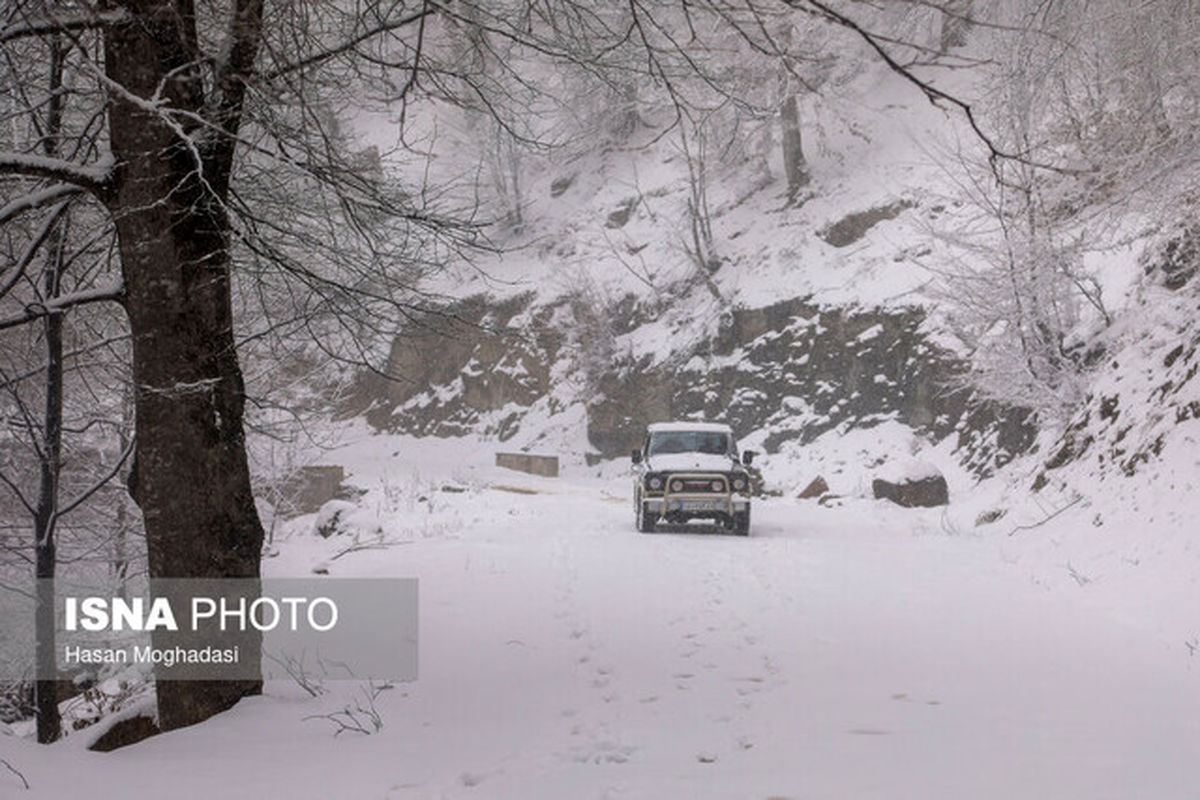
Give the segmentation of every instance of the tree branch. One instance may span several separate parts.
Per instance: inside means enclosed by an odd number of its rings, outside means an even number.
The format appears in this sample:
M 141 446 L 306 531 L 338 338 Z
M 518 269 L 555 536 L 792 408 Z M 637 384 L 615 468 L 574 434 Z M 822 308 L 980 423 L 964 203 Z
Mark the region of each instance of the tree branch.
M 69 199 L 59 203 L 42 224 L 22 255 L 11 267 L 11 271 L 0 284 L 0 298 L 6 296 L 18 282 L 33 259 L 69 206 Z
M 63 183 L 55 185 L 23 195 L 1 207 L 0 208 L 0 225 L 5 224 L 23 212 L 43 207 L 81 193 L 85 190 L 76 184 Z
M 17 485 L 17 484 L 7 477 L 2 470 L 0 473 L 0 483 L 3 483 L 12 493 L 18 501 L 29 513 L 32 516 L 36 514 L 34 507 Z
M 0 30 L 0 43 L 22 38 L 37 36 L 68 31 L 91 29 L 124 22 L 130 18 L 126 8 L 114 8 L 101 11 L 89 11 L 70 13 L 53 14 L 8 25 Z
M 275 79 L 290 73 L 315 66 L 337 56 L 351 51 L 360 44 L 376 36 L 393 31 L 422 20 L 427 16 L 434 13 L 440 7 L 431 2 L 423 5 L 421 10 L 405 17 L 378 25 L 361 33 L 334 47 L 310 55 L 297 61 L 278 67 L 265 75 L 266 79 Z
M 109 159 L 87 166 L 80 165 L 60 159 L 7 151 L 0 151 L 0 174 L 23 175 L 32 177 L 45 178 L 72 184 L 93 193 L 99 193 L 107 184 L 111 178 L 113 170 L 113 162 Z
M 898 62 L 880 42 L 880 38 L 865 29 L 854 20 L 837 11 L 821 0 L 784 0 L 790 7 L 801 9 L 806 5 L 816 9 L 829 20 L 855 33 L 865 41 L 891 70 L 918 88 L 934 106 L 942 107 L 943 102 L 953 106 L 962 112 L 974 134 L 988 149 L 990 162 L 996 172 L 996 162 L 1000 160 L 1015 161 L 1037 168 L 1063 173 L 1070 172 L 1054 165 L 1031 161 L 1027 156 L 1002 149 L 980 126 L 972 105 L 938 88 L 931 83 L 918 77 L 907 67 Z
M 25 313 L 8 319 L 0 320 L 0 331 L 34 321 L 52 314 L 60 314 L 72 308 L 93 303 L 107 301 L 121 301 L 124 297 L 124 286 L 118 283 L 60 296 L 43 303 L 32 303 L 26 306 Z
M 230 24 L 228 54 L 218 73 L 216 81 L 219 99 L 208 119 L 225 135 L 217 139 L 208 158 L 207 170 L 218 196 L 223 198 L 227 195 L 238 131 L 240 127 L 248 79 L 253 72 L 263 39 L 263 0 L 237 0 Z
M 111 479 L 117 475 L 134 450 L 136 443 L 136 434 L 130 439 L 117 461 L 112 468 L 97 480 L 87 489 L 74 499 L 60 507 L 55 514 L 55 519 L 65 516 L 83 503 L 106 485 Z

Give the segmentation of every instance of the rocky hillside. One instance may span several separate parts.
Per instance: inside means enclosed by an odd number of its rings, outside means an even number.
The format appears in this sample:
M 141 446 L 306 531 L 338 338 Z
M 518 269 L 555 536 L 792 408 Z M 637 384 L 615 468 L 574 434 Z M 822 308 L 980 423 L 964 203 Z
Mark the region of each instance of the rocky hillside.
M 1200 231 L 1189 229 L 1170 239 L 1147 259 L 1145 283 L 1127 317 L 1101 341 L 1106 356 L 1097 373 L 1087 400 L 1063 432 L 1050 438 L 1032 487 L 1036 492 L 1052 484 L 1076 492 L 1097 484 L 1120 483 L 1119 478 L 1139 477 L 1136 486 L 1161 478 L 1173 486 L 1190 481 L 1196 465 L 1192 450 L 1200 430 L 1200 324 L 1196 319 L 1200 303 L 1200 286 L 1194 278 L 1200 263 Z
M 594 309 L 564 300 L 542 305 L 529 293 L 500 303 L 475 296 L 413 326 L 413 335 L 396 340 L 388 371 L 404 379 L 375 381 L 369 420 L 379 428 L 433 436 L 455 436 L 478 430 L 507 441 L 536 407 L 552 416 L 577 403 L 585 409 L 589 460 L 622 456 L 638 443 L 647 422 L 684 418 L 728 421 L 742 438 L 757 431 L 768 454 L 791 440 L 805 445 L 827 431 L 870 427 L 889 420 L 899 421 L 935 442 L 953 436 L 962 460 L 982 475 L 1022 452 L 1033 442 L 1034 429 L 1024 411 L 978 400 L 961 385 L 962 361 L 930 336 L 922 308 L 871 308 L 823 306 L 806 297 L 757 308 L 733 308 L 720 315 L 709 334 L 697 338 L 677 329 L 665 312 L 628 298 L 610 309 Z M 618 342 L 640 332 L 669 344 L 658 352 L 638 355 Z M 555 376 L 579 377 L 565 392 Z M 610 333 L 606 344 L 602 335 L 588 336 L 598 328 Z
M 789 198 L 773 155 L 753 151 L 712 167 L 706 185 L 708 251 L 696 252 L 693 166 L 661 130 L 647 125 L 622 148 L 580 152 L 530 168 L 523 178 L 523 222 L 502 235 L 502 254 L 432 288 L 457 298 L 438 313 L 412 321 L 392 347 L 386 377 L 368 380 L 357 406 L 378 429 L 428 436 L 482 434 L 519 448 L 551 448 L 570 460 L 593 463 L 626 455 L 647 422 L 671 418 L 722 420 L 767 454 L 804 448 L 821 438 L 893 423 L 912 433 L 916 448 L 940 447 L 978 478 L 1028 453 L 1042 485 L 1086 454 L 1128 472 L 1158 453 L 1171 415 L 1185 421 L 1197 412 L 1189 394 L 1196 350 L 1181 310 L 1166 328 L 1151 325 L 1159 293 L 1184 306 L 1196 260 L 1195 237 L 1179 236 L 1160 249 L 1149 278 L 1139 278 L 1138 256 L 1157 235 L 1157 224 L 1131 214 L 1112 245 L 1079 255 L 1081 282 L 1104 313 L 1104 324 L 1082 317 L 1068 333 L 1070 347 L 1093 354 L 1080 381 L 1095 388 L 1064 434 L 1060 420 L 1039 433 L 1034 415 L 1019 403 L 982 399 L 965 382 L 974 345 L 947 318 L 971 271 L 957 273 L 958 284 L 944 280 L 945 264 L 956 269 L 965 249 L 954 250 L 985 220 L 964 196 L 955 167 L 931 156 L 931 141 L 975 142 L 959 118 L 943 114 L 885 70 L 865 70 L 836 96 L 813 97 L 808 120 L 816 134 L 808 143 L 812 181 L 803 197 Z

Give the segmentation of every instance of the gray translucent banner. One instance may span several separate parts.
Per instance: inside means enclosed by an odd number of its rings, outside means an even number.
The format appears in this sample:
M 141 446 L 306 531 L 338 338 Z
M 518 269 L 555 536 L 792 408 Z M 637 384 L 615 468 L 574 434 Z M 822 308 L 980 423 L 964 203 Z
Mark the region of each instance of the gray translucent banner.
M 330 680 L 415 680 L 418 672 L 418 580 L 411 578 L 269 578 L 208 580 L 157 580 L 121 598 L 108 589 L 58 583 L 53 594 L 55 629 L 52 645 L 46 637 L 39 656 L 33 619 L 38 595 L 49 587 L 44 583 L 29 592 L 6 586 L 0 596 L 0 680 L 71 679 L 85 674 L 95 678 L 116 677 L 129 668 L 152 674 L 159 680 L 232 680 L 290 678 L 312 682 Z

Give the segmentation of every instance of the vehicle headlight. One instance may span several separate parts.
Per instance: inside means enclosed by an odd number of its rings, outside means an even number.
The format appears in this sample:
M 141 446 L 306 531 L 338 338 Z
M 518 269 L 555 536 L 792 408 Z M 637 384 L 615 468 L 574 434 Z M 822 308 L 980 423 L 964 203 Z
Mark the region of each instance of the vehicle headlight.
M 720 480 L 713 480 L 711 483 L 711 487 L 712 491 L 717 492 L 721 492 L 724 488 L 724 482 Z
M 681 492 L 684 488 L 682 480 L 673 480 L 670 485 L 671 491 L 674 492 Z
M 660 490 L 663 485 L 663 480 L 658 476 L 650 476 L 647 480 L 647 487 L 652 490 Z
M 741 492 L 745 490 L 747 483 L 745 478 L 740 476 L 734 478 L 732 482 L 734 490 Z

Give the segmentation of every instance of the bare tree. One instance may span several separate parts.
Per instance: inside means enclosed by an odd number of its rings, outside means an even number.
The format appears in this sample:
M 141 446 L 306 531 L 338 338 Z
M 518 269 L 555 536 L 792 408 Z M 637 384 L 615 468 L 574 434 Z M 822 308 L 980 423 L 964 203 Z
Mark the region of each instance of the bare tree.
M 972 19 L 991 63 L 986 78 L 987 113 L 981 116 L 997 148 L 1016 157 L 994 160 L 989 172 L 967 160 L 956 170 L 963 198 L 974 211 L 947 235 L 953 247 L 951 261 L 934 267 L 944 275 L 946 299 L 963 338 L 973 350 L 972 381 L 988 395 L 1035 409 L 1047 423 L 1061 423 L 1077 409 L 1100 351 L 1088 343 L 1112 321 L 1111 309 L 1088 257 L 1127 245 L 1131 228 L 1145 232 L 1148 220 L 1162 220 L 1168 228 L 1192 202 L 1200 177 L 1194 146 L 1198 130 L 1194 116 L 1183 111 L 1200 103 L 1193 77 L 1200 68 L 1193 26 L 1180 22 L 1196 9 L 1188 2 L 1167 2 L 1136 10 L 1107 0 L 1082 0 L 1064 3 L 1013 3 Z
M 922 80 L 842 7 L 817 0 L 705 0 L 695 5 L 633 0 L 627 13 L 609 15 L 580 2 L 324 2 L 141 0 L 97 3 L 7 0 L 0 23 L 5 113 L 16 133 L 0 153 L 1 224 L 74 197 L 106 213 L 116 233 L 121 281 L 57 296 L 18 315 L 23 321 L 41 320 L 104 301 L 120 301 L 129 326 L 137 456 L 128 485 L 144 519 L 150 577 L 258 577 L 264 532 L 255 506 L 245 436 L 248 391 L 242 362 L 248 345 L 290 331 L 332 363 L 377 364 L 372 343 L 397 330 L 400 320 L 424 302 L 412 290 L 414 277 L 454 257 L 458 247 L 473 243 L 474 227 L 436 209 L 439 187 L 401 185 L 381 163 L 406 151 L 373 158 L 336 124 L 346 106 L 399 109 L 402 134 L 426 102 L 452 102 L 484 109 L 516 139 L 529 138 L 496 103 L 506 85 L 532 86 L 520 56 L 476 70 L 447 52 L 446 26 L 462 26 L 499 51 L 512 47 L 531 57 L 593 75 L 627 97 L 630 85 L 654 85 L 676 116 L 660 133 L 670 132 L 689 108 L 709 111 L 720 105 L 776 113 L 782 101 L 747 104 L 719 78 L 723 59 L 752 53 L 768 61 L 787 53 L 763 22 L 794 10 L 851 31 L 936 101 L 955 99 Z M 162 683 L 157 686 L 160 724 L 167 729 L 198 722 L 261 688 L 260 680 Z M 43 59 L 61 41 L 64 69 L 79 79 L 61 97 L 68 126 L 53 155 L 40 149 L 41 96 L 31 91 L 30 62 Z M 243 310 L 256 302 L 273 311 L 258 331 Z M 243 658 L 256 659 L 254 641 L 245 642 Z M 738 40 L 738 54 L 721 47 Z

